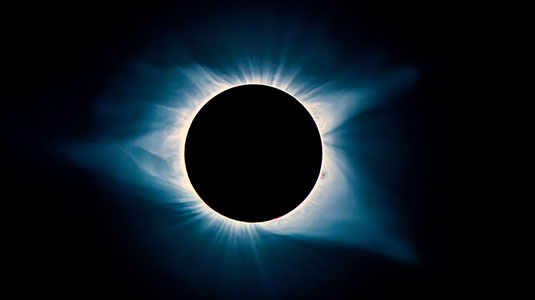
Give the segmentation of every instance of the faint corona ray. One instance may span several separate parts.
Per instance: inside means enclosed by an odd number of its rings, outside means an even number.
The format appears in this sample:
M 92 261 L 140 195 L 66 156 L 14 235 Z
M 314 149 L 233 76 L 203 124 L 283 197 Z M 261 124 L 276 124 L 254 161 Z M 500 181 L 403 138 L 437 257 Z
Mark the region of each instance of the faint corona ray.
M 224 70 L 213 69 L 199 64 L 191 64 L 186 67 L 175 66 L 171 76 L 176 78 L 177 88 L 167 91 L 166 101 L 151 100 L 144 103 L 148 109 L 147 118 L 143 121 L 152 124 L 156 129 L 140 133 L 136 138 L 119 142 L 118 149 L 128 156 L 145 176 L 141 179 L 136 179 L 125 169 L 121 172 L 109 169 L 108 173 L 147 185 L 157 185 L 177 196 L 167 200 L 192 222 L 201 222 L 205 231 L 209 232 L 215 244 L 237 245 L 238 241 L 254 245 L 261 235 L 267 233 L 328 240 L 351 244 L 406 261 L 414 261 L 416 256 L 406 242 L 384 229 L 381 218 L 373 219 L 374 212 L 367 208 L 365 199 L 360 198 L 355 186 L 363 178 L 356 178 L 350 159 L 343 150 L 344 140 L 333 132 L 348 120 L 364 110 L 379 105 L 394 95 L 401 92 L 415 80 L 417 75 L 413 69 L 402 68 L 389 72 L 387 76 L 369 81 L 365 88 L 346 87 L 341 82 L 348 82 L 335 77 L 324 80 L 312 80 L 312 76 L 304 74 L 300 66 L 292 67 L 285 58 L 279 62 L 269 62 L 246 58 Z M 305 201 L 291 212 L 275 220 L 259 223 L 247 223 L 228 219 L 209 208 L 196 194 L 188 179 L 184 161 L 184 150 L 185 138 L 192 120 L 205 103 L 222 91 L 242 84 L 264 84 L 283 90 L 293 96 L 305 106 L 317 123 L 323 142 L 323 161 L 321 175 L 317 183 Z M 91 168 L 95 168 L 92 162 L 85 161 L 79 150 L 72 150 L 74 159 Z M 104 161 L 114 161 L 105 151 L 97 150 L 92 154 Z M 144 65 L 154 73 L 162 72 L 157 66 Z M 99 164 L 100 171 L 107 169 L 105 164 Z M 85 151 L 91 151 L 87 145 Z M 144 101 L 137 101 L 137 106 Z

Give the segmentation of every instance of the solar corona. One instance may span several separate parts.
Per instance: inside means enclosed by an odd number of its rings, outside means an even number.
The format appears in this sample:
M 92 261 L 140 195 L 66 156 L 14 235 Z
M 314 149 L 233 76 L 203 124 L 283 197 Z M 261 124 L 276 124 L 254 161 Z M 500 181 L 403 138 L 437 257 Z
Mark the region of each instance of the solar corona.
M 156 56 L 169 58 L 168 64 L 146 59 L 134 60 L 119 84 L 101 96 L 94 106 L 97 119 L 108 126 L 96 134 L 96 142 L 74 143 L 68 151 L 75 162 L 93 171 L 108 175 L 148 192 L 146 200 L 162 208 L 172 216 L 157 221 L 171 224 L 166 241 L 181 241 L 179 233 L 186 229 L 190 239 L 199 239 L 215 247 L 255 256 L 266 250 L 267 240 L 274 238 L 298 238 L 358 246 L 403 261 L 415 261 L 416 255 L 403 237 L 386 229 L 391 217 L 385 204 L 391 195 L 380 192 L 382 186 L 369 175 L 369 165 L 383 160 L 383 151 L 396 149 L 395 139 L 375 138 L 376 127 L 375 118 L 369 119 L 368 112 L 377 110 L 411 86 L 418 77 L 418 71 L 409 66 L 392 66 L 374 53 L 366 54 L 373 67 L 367 66 L 324 70 L 314 67 L 318 61 L 332 61 L 337 58 L 329 53 L 301 47 L 308 44 L 303 39 L 295 46 L 297 51 L 289 53 L 282 51 L 280 41 L 276 40 L 278 48 L 249 52 L 231 43 L 226 44 L 232 51 L 211 56 L 209 60 L 196 61 L 188 58 L 187 51 L 174 42 L 166 41 L 154 46 Z M 237 38 L 247 40 L 246 33 L 229 28 L 220 28 L 227 42 Z M 382 172 L 387 169 L 373 169 Z

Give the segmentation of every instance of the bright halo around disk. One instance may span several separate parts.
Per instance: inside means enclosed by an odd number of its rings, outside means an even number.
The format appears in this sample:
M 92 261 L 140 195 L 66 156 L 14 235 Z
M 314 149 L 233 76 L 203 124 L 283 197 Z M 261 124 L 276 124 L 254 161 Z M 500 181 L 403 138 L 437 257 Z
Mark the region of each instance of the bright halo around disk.
M 200 82 L 197 90 L 200 95 L 191 97 L 188 102 L 189 103 L 179 115 L 177 122 L 177 131 L 170 136 L 171 140 L 180 145 L 179 156 L 176 166 L 179 175 L 176 182 L 178 187 L 186 194 L 191 202 L 191 209 L 202 218 L 215 226 L 238 232 L 244 231 L 249 233 L 259 228 L 276 231 L 283 230 L 285 225 L 296 221 L 303 222 L 300 218 L 306 217 L 306 211 L 319 204 L 314 204 L 321 195 L 321 186 L 324 182 L 325 176 L 332 164 L 332 157 L 333 153 L 328 151 L 323 144 L 323 162 L 318 180 L 305 200 L 296 208 L 281 217 L 268 221 L 253 223 L 240 221 L 226 217 L 218 213 L 205 204 L 195 191 L 188 176 L 184 159 L 185 142 L 189 128 L 194 118 L 202 107 L 211 99 L 217 95 L 232 88 L 247 85 L 262 85 L 277 88 L 289 94 L 299 101 L 308 111 L 315 121 L 323 141 L 325 138 L 322 133 L 328 130 L 328 121 L 325 114 L 320 111 L 320 106 L 313 90 L 303 90 L 304 87 L 292 86 L 292 78 L 296 75 L 290 76 L 283 76 L 282 72 L 271 74 L 266 73 L 262 76 L 255 74 L 246 73 L 239 76 L 224 77 L 201 67 L 186 71 L 187 76 L 191 76 L 192 82 Z M 314 217 L 312 214 L 307 217 Z

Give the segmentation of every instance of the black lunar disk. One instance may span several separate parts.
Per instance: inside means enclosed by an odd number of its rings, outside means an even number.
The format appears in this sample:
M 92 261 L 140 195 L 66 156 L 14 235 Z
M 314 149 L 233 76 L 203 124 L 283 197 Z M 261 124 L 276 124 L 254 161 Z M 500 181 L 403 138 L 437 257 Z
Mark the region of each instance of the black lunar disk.
M 188 176 L 193 187 L 202 200 L 210 207 L 220 214 L 235 220 L 247 222 L 262 222 L 280 217 L 290 212 L 306 199 L 316 183 L 320 172 L 322 160 L 322 145 L 320 133 L 312 117 L 303 105 L 293 97 L 285 92 L 273 87 L 261 85 L 241 85 L 224 91 L 214 97 L 204 105 L 194 118 L 187 134 L 185 146 L 185 160 Z

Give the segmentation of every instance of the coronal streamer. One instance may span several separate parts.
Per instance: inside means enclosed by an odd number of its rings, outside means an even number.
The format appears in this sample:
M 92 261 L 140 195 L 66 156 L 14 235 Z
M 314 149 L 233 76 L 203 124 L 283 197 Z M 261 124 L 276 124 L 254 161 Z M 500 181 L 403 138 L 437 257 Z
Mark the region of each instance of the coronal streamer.
M 223 46 L 230 51 L 208 58 L 205 53 L 196 58 L 187 58 L 188 49 L 176 50 L 178 41 L 160 47 L 159 59 L 140 58 L 124 71 L 108 93 L 102 96 L 95 108 L 95 115 L 101 125 L 87 143 L 75 143 L 70 148 L 71 156 L 82 165 L 126 182 L 148 188 L 154 191 L 147 201 L 160 201 L 176 212 L 179 217 L 174 227 L 192 223 L 200 235 L 211 237 L 215 243 L 223 243 L 230 247 L 248 244 L 255 249 L 255 243 L 267 235 L 273 234 L 343 243 L 374 251 L 402 261 L 414 261 L 418 258 L 402 233 L 390 230 L 390 224 L 403 224 L 402 218 L 394 217 L 382 200 L 393 196 L 381 191 L 380 186 L 368 178 L 366 173 L 359 168 L 360 158 L 351 152 L 357 147 L 366 149 L 367 145 L 346 138 L 346 132 L 353 130 L 351 121 L 364 111 L 380 106 L 400 93 L 417 79 L 417 72 L 409 67 L 388 65 L 382 51 L 370 51 L 361 60 L 363 65 L 355 64 L 345 66 L 343 62 L 336 62 L 336 50 L 305 47 L 310 41 L 300 41 L 302 46 L 286 45 L 275 38 L 274 47 L 269 49 L 244 51 L 236 44 L 230 43 Z M 184 162 L 184 146 L 186 134 L 194 116 L 206 102 L 217 94 L 232 87 L 245 84 L 263 84 L 281 89 L 301 101 L 316 121 L 323 143 L 323 160 L 320 178 L 307 199 L 297 208 L 281 218 L 261 223 L 248 223 L 231 220 L 212 211 L 199 199 L 188 180 Z M 321 70 L 316 66 L 323 61 L 328 61 L 337 66 Z M 247 34 L 234 29 L 232 34 L 234 41 Z M 387 148 L 390 141 L 383 141 Z

